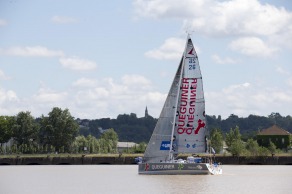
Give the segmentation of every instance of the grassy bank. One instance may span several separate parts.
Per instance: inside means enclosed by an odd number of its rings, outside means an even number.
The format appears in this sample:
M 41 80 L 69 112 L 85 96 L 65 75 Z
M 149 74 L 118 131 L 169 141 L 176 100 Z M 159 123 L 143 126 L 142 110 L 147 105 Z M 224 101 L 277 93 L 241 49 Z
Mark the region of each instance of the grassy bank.
M 4 154 L 0 155 L 0 158 L 20 158 L 18 157 L 25 158 L 36 158 L 53 157 L 65 157 L 63 158 L 70 157 L 136 157 L 143 156 L 143 154 L 128 154 L 128 153 L 120 155 L 121 154 L 73 154 L 65 153 L 61 153 L 59 154 Z
M 58 154 L 2 154 L 1 153 L 0 158 L 20 158 L 18 157 L 25 158 L 31 158 L 31 157 L 35 158 L 54 157 L 65 157 L 63 158 L 70 157 L 139 157 L 144 155 L 142 154 L 133 154 L 129 153 L 117 154 L 75 154 L 65 153 L 62 153 Z M 278 153 L 280 154 L 275 154 L 274 157 L 280 157 L 284 156 L 288 157 L 292 157 L 292 153 Z M 216 157 L 228 157 L 233 156 L 230 154 L 216 154 Z M 178 156 L 184 158 L 188 156 L 190 156 L 186 154 L 182 154 Z M 257 157 L 257 156 L 243 155 L 240 156 L 245 157 Z M 200 154 L 200 156 L 205 157 L 211 155 L 205 154 Z M 268 155 L 267 157 L 271 156 L 272 155 Z M 259 157 L 264 157 L 262 156 L 258 156 Z

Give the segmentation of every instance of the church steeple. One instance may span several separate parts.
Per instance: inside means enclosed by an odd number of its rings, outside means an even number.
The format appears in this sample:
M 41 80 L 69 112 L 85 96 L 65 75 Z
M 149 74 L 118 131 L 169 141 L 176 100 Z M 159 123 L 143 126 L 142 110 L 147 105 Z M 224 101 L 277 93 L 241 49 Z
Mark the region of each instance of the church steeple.
M 145 117 L 146 119 L 149 115 L 148 114 L 148 110 L 146 105 L 145 113 Z

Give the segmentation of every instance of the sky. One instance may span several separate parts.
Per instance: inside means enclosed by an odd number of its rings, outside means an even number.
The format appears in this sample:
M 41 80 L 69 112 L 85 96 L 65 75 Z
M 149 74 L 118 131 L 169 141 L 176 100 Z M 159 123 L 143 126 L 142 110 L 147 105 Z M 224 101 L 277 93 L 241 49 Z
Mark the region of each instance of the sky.
M 49 114 L 53 107 L 68 108 L 73 117 L 85 119 L 115 118 L 120 114 L 136 113 L 138 117 L 143 117 L 146 106 L 150 115 L 156 118 L 159 116 L 182 55 L 187 34 L 190 33 L 198 55 L 203 78 L 206 106 L 206 114 L 227 118 L 232 114 L 244 117 L 251 115 L 267 116 L 275 112 L 279 113 L 283 116 L 291 115 L 292 103 L 292 1 L 288 0 L 174 0 L 113 0 L 109 1 L 93 0 L 76 1 L 68 0 L 0 0 L 0 115 L 16 115 L 21 111 L 30 111 L 34 118 Z

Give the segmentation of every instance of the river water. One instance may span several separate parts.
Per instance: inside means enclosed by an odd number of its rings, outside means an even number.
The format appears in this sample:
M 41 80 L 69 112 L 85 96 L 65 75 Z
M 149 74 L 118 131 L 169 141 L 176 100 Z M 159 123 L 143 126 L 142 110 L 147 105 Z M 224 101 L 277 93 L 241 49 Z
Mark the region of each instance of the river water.
M 226 194 L 245 193 L 283 194 L 292 193 L 292 166 L 278 166 L 256 165 L 252 166 L 238 165 L 223 165 L 223 175 L 211 176 L 213 175 L 138 175 L 137 170 L 138 166 L 134 165 L 62 165 L 49 166 L 45 165 L 43 166 L 0 166 L 0 194 L 93 194 L 97 193 L 104 194 L 168 194 L 182 193 L 184 194 L 201 193 L 222 193 Z

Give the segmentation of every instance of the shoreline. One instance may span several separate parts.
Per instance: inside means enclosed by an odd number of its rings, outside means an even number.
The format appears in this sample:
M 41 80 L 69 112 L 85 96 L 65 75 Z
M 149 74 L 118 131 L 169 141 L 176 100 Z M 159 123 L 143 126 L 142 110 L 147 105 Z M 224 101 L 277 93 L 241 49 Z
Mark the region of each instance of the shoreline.
M 135 158 L 143 155 L 102 155 L 98 156 L 94 155 L 63 155 L 65 154 L 60 155 L 56 155 L 34 156 L 33 155 L 27 156 L 23 155 L 11 156 L 0 156 L 0 166 L 3 165 L 135 165 Z M 215 161 L 222 164 L 231 165 L 292 165 L 292 156 L 260 156 L 256 157 L 238 156 L 240 157 L 232 156 L 216 156 Z M 179 158 L 185 159 L 183 156 Z

